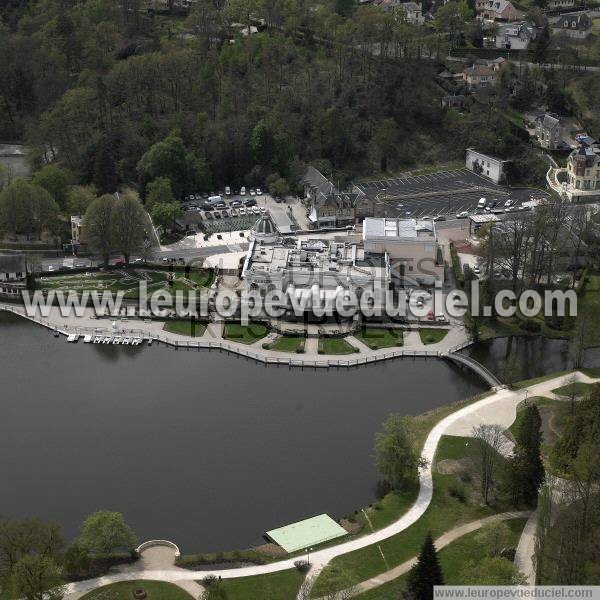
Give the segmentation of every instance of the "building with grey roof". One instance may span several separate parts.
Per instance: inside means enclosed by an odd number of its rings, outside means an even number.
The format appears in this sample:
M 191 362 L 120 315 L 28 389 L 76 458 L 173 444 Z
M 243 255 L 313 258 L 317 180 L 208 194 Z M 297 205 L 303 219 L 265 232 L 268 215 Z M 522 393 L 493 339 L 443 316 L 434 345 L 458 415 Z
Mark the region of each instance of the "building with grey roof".
M 547 113 L 538 116 L 535 120 L 535 126 L 536 136 L 540 145 L 544 148 L 551 149 L 556 149 L 561 139 L 560 132 L 560 120 L 558 116 L 552 113 Z

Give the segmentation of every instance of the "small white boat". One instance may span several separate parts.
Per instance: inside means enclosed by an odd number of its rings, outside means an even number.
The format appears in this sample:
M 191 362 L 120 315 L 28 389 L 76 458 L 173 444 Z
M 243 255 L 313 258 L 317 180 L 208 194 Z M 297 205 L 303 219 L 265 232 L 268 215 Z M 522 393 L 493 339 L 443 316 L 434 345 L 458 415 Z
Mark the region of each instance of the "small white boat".
M 70 343 L 75 343 L 78 341 L 79 337 L 79 335 L 77 334 L 70 334 L 69 336 L 68 334 L 67 341 Z
M 98 344 L 102 343 L 103 339 L 103 337 L 101 336 L 96 336 L 93 341 L 94 344 Z
M 142 338 L 137 337 L 132 340 L 132 345 L 134 345 L 136 346 L 141 344 L 143 340 Z
M 114 339 L 113 337 L 112 343 L 113 345 L 117 345 L 121 344 L 121 338 L 119 337 L 115 337 Z
M 112 337 L 108 337 L 108 336 L 103 338 L 103 344 L 110 344 L 112 341 Z
M 132 340 L 128 337 L 126 337 L 122 340 L 122 344 L 125 345 L 129 345 L 131 341 Z
M 152 346 L 153 342 L 153 338 L 149 338 L 148 342 L 148 346 Z
M 91 343 L 92 341 L 92 335 L 85 335 L 84 338 L 84 343 Z

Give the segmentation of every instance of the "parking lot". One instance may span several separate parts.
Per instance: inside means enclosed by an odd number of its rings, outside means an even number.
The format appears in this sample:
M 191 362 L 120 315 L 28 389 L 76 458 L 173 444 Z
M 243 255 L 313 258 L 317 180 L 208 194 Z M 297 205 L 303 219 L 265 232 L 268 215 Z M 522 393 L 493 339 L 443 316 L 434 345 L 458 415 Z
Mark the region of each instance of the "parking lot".
M 368 196 L 385 204 L 385 215 L 391 217 L 451 217 L 464 212 L 472 213 L 477 212 L 477 204 L 481 198 L 485 198 L 488 207 L 493 204 L 493 210 L 504 211 L 506 202 L 510 200 L 509 206 L 517 207 L 523 202 L 529 200 L 532 194 L 532 190 L 514 190 L 498 184 L 465 168 L 422 175 L 410 176 L 400 176 L 383 180 L 357 183 L 356 186 Z M 536 192 L 536 197 L 547 196 L 544 192 Z
M 188 200 L 181 204 L 185 212 L 184 221 L 189 230 L 200 230 L 208 234 L 249 230 L 261 215 L 270 214 L 278 229 L 282 233 L 288 233 L 302 227 L 292 209 L 295 203 L 289 200 L 274 199 L 270 194 L 264 193 L 251 195 L 247 193 L 244 197 L 238 194 L 227 196 L 221 193 L 222 203 L 205 210 L 208 199 L 198 195 L 200 199 Z

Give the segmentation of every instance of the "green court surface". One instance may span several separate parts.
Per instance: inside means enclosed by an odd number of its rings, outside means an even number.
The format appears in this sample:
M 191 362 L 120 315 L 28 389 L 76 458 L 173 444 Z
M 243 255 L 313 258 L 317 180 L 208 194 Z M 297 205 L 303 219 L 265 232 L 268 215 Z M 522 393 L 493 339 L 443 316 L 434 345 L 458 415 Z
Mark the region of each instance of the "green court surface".
M 303 550 L 347 534 L 347 531 L 326 514 L 322 514 L 308 519 L 266 532 L 267 537 L 279 545 L 289 553 L 299 550 Z

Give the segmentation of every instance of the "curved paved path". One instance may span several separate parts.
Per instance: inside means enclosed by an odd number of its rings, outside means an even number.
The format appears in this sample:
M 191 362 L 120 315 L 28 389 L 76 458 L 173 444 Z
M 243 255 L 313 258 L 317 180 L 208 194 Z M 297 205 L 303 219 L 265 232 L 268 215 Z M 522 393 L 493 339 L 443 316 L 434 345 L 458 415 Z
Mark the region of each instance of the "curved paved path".
M 565 384 L 569 376 L 561 376 L 515 391 L 504 389 L 448 415 L 434 426 L 427 437 L 421 455 L 427 462 L 427 466 L 420 471 L 419 476 L 420 487 L 417 499 L 410 509 L 396 521 L 384 528 L 355 539 L 313 552 L 311 556 L 311 576 L 318 574 L 331 560 L 341 555 L 375 544 L 401 532 L 418 520 L 423 514 L 431 502 L 433 490 L 432 471 L 432 464 L 439 441 L 443 435 L 469 436 L 474 426 L 482 424 L 500 424 L 505 430 L 515 421 L 517 405 L 527 397 L 552 395 L 552 390 Z M 234 578 L 265 574 L 294 568 L 296 557 L 264 565 L 254 565 L 239 568 L 195 571 L 172 567 L 168 569 L 152 570 L 136 570 L 130 573 L 114 573 L 95 579 L 72 583 L 67 586 L 67 593 L 87 591 L 99 586 L 124 580 L 141 579 L 150 579 L 174 582 L 200 579 L 210 573 L 226 578 Z M 577 371 L 576 380 L 587 383 L 595 383 L 599 381 Z
M 434 541 L 436 548 L 438 551 L 453 542 L 468 534 L 473 532 L 487 525 L 513 519 L 529 517 L 531 513 L 530 511 L 511 511 L 480 519 L 456 527 L 444 533 Z M 417 561 L 417 555 L 401 564 L 368 580 L 362 582 L 350 589 L 344 590 L 339 593 L 343 599 L 363 593 L 380 586 L 393 580 L 408 572 Z

